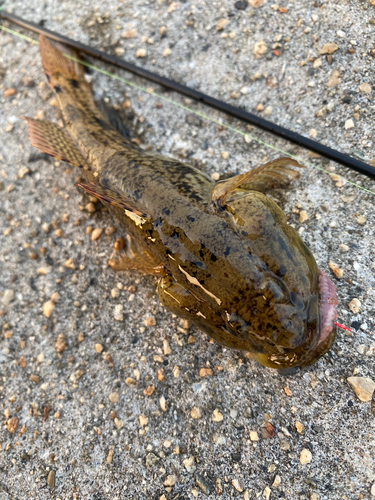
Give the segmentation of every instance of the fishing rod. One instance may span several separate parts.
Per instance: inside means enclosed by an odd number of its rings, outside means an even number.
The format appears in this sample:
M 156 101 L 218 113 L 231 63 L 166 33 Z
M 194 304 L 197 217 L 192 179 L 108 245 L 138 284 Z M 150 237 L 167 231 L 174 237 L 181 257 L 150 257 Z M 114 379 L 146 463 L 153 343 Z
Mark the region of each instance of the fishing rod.
M 264 119 L 244 110 L 229 104 L 196 90 L 116 57 L 55 32 L 3 10 L 0 10 L 0 17 L 21 27 L 46 36 L 51 39 L 68 45 L 90 56 L 118 67 L 158 84 L 168 89 L 179 93 L 202 103 L 270 133 L 276 136 L 310 150 L 330 160 L 334 161 L 375 180 L 375 168 L 366 163 L 351 157 L 311 139 Z

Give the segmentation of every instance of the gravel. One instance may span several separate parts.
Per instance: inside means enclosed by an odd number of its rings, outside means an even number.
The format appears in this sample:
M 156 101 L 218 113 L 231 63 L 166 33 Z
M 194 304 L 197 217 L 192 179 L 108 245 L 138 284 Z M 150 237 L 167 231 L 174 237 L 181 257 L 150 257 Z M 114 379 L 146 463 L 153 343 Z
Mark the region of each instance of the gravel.
M 375 495 L 374 404 L 371 400 L 375 379 L 375 231 L 374 193 L 374 181 L 182 97 L 108 66 L 102 67 L 161 95 L 157 97 L 96 72 L 91 75 L 96 98 L 118 107 L 135 141 L 143 147 L 193 164 L 218 180 L 283 155 L 263 143 L 299 156 L 307 163 L 300 179 L 288 189 L 271 193 L 313 252 L 319 265 L 337 285 L 339 321 L 353 331 L 338 330 L 337 340 L 331 351 L 310 368 L 280 372 L 262 367 L 244 353 L 225 349 L 163 308 L 154 293 L 154 278 L 112 271 L 107 265 L 114 245 L 126 236 L 94 197 L 83 196 L 73 185 L 78 173 L 72 166 L 50 159 L 30 146 L 23 115 L 59 122 L 54 97 L 45 80 L 37 46 L 0 31 L 0 374 L 0 405 L 4 424 L 0 432 L 0 499 L 112 499 L 279 498 L 318 500 L 370 498 Z M 374 1 L 288 1 L 279 6 L 269 1 L 179 1 L 111 2 L 107 0 L 51 2 L 7 1 L 4 7 L 18 15 L 191 86 L 373 164 L 375 157 L 373 134 L 375 49 L 373 36 L 375 21 Z M 176 101 L 187 110 L 167 102 L 163 97 Z M 248 134 L 245 138 L 225 125 Z

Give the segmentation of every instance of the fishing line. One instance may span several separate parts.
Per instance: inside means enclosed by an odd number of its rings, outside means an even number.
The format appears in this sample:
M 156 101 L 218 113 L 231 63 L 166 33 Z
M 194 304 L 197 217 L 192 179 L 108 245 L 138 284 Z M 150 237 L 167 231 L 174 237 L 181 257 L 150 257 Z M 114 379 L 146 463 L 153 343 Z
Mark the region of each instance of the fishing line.
M 189 91 L 192 97 L 211 106 L 224 111 L 240 119 L 250 122 L 249 117 L 257 119 L 255 125 L 279 136 L 315 151 L 331 159 L 373 178 L 375 173 L 375 169 L 364 163 L 288 130 L 273 124 L 230 105 L 221 102 L 206 95 L 149 72 L 99 51 L 91 48 L 60 35 L 30 23 L 10 14 L 3 12 L 2 17 L 37 32 L 43 32 L 48 36 L 58 41 L 63 41 L 93 56 L 149 79 L 156 78 L 157 82 L 163 85 L 167 82 L 167 87 L 182 93 Z M 100 73 L 117 80 L 138 90 L 154 96 L 161 100 L 172 104 L 201 118 L 247 138 L 275 151 L 288 156 L 316 169 L 331 175 L 331 172 L 300 157 L 292 154 L 238 129 L 213 118 L 144 87 L 138 85 L 126 79 L 64 53 L 64 56 Z M 375 195 L 374 191 L 363 187 L 337 174 L 333 174 L 336 180 L 342 179 L 347 183 L 371 194 Z M 39 44 L 36 40 L 0 25 L 0 29 L 20 37 L 34 44 Z

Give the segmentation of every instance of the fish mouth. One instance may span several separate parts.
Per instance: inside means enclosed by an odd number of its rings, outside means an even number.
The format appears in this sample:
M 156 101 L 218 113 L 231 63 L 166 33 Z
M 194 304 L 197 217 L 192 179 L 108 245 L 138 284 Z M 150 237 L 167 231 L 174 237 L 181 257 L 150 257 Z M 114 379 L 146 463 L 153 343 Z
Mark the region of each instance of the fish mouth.
M 325 341 L 333 329 L 334 322 L 338 317 L 336 306 L 338 302 L 335 286 L 327 275 L 319 269 L 320 306 L 320 336 L 318 341 L 318 345 Z

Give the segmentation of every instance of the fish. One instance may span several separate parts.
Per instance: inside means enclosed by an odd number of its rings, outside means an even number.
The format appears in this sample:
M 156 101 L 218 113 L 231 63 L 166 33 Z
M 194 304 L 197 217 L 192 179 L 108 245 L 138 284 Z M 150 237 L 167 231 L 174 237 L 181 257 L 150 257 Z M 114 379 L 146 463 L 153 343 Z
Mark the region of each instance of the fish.
M 95 105 L 91 85 L 85 80 L 84 67 L 78 62 L 79 54 L 67 46 L 51 42 L 48 38 L 40 36 L 40 48 L 44 71 L 61 109 L 64 126 L 26 117 L 31 143 L 45 153 L 78 167 L 84 180 L 75 184 L 82 190 L 99 198 L 117 220 L 126 234 L 126 243 L 107 262 L 115 271 L 132 270 L 157 277 L 156 292 L 163 306 L 178 316 L 187 319 L 225 347 L 247 351 L 263 366 L 280 369 L 311 365 L 331 348 L 335 338 L 334 321 L 337 317 L 337 296 L 335 286 L 327 275 L 319 269 L 314 257 L 277 204 L 263 191 L 286 186 L 300 175 L 298 169 L 303 166 L 292 158 L 279 158 L 244 173 L 216 183 L 206 174 L 188 164 L 142 149 L 121 133 Z

